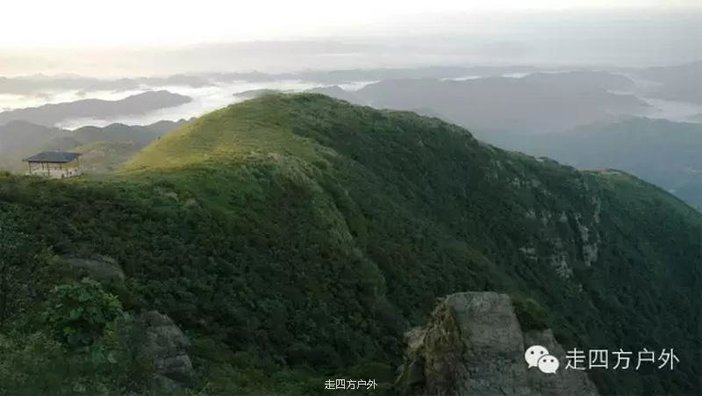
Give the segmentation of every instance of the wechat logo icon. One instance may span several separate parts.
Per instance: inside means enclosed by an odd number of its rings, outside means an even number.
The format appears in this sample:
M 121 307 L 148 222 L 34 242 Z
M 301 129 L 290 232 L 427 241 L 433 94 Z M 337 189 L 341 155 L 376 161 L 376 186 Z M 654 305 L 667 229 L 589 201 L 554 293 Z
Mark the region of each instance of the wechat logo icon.
M 529 368 L 536 367 L 543 373 L 548 374 L 555 374 L 559 366 L 559 362 L 557 358 L 550 354 L 546 348 L 540 345 L 533 345 L 526 350 L 524 356 Z

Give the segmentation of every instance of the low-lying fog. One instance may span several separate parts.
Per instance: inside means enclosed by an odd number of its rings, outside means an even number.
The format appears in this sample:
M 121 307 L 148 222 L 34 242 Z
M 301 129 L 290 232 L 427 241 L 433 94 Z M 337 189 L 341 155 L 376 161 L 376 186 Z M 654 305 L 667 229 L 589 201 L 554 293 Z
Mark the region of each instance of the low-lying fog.
M 164 108 L 143 114 L 118 116 L 111 118 L 92 118 L 70 119 L 59 122 L 55 126 L 67 129 L 74 129 L 87 125 L 104 126 L 114 123 L 122 123 L 132 125 L 144 125 L 163 120 L 178 120 L 196 117 L 205 113 L 248 98 L 250 96 L 236 94 L 265 89 L 271 89 L 289 92 L 300 92 L 323 86 L 336 85 L 349 92 L 353 92 L 378 81 L 354 81 L 350 82 L 341 80 L 333 84 L 301 80 L 274 80 L 267 81 L 243 81 L 219 82 L 200 87 L 195 87 L 180 85 L 143 85 L 140 89 L 118 90 L 101 90 L 89 91 L 76 89 L 43 91 L 39 94 L 18 95 L 14 94 L 0 94 L 0 109 L 7 110 L 18 108 L 35 107 L 51 103 L 60 103 L 71 102 L 88 98 L 114 101 L 151 90 L 165 90 L 192 98 L 192 102 L 174 107 Z M 651 97 L 646 90 L 635 89 L 627 91 L 610 91 L 616 94 L 633 94 L 651 107 L 638 111 L 632 111 L 630 115 L 635 115 L 685 122 L 699 121 L 698 117 L 702 112 L 702 104 Z M 463 81 L 489 78 L 478 75 L 439 78 L 443 81 Z M 508 78 L 521 79 L 532 73 L 505 73 L 500 76 Z M 645 80 L 635 80 L 637 86 L 649 87 Z

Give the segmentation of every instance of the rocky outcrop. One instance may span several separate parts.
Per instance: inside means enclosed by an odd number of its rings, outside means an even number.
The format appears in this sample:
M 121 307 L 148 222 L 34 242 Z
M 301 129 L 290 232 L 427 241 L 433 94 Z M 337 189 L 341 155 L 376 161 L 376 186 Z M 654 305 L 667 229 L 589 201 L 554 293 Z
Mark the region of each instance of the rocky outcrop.
M 135 316 L 133 320 L 127 321 L 121 332 L 124 338 L 123 342 L 127 343 L 135 355 L 141 356 L 148 360 L 154 372 L 154 379 L 158 386 L 167 390 L 175 390 L 180 389 L 192 379 L 194 373 L 192 363 L 187 351 L 190 341 L 180 328 L 174 323 L 170 317 L 157 311 L 149 311 Z M 110 257 L 98 255 L 93 255 L 86 257 L 62 257 L 63 261 L 73 276 L 80 278 L 86 276 L 101 282 L 121 282 L 125 280 L 125 275 L 118 263 Z
M 155 311 L 150 311 L 141 315 L 139 319 L 145 332 L 145 339 L 144 352 L 152 359 L 157 381 L 164 387 L 170 389 L 179 389 L 183 383 L 187 383 L 193 376 L 193 366 L 187 351 L 190 341 L 178 326 L 168 316 Z
M 125 278 L 124 272 L 118 263 L 113 258 L 100 255 L 94 255 L 90 257 L 65 257 L 63 258 L 71 270 L 78 277 L 88 276 L 100 282 L 119 281 L 123 281 Z
M 529 331 L 524 333 L 524 343 L 527 348 L 532 345 L 540 345 L 546 348 L 550 354 L 559 358 L 561 362 L 559 370 L 554 375 L 546 375 L 535 369 L 528 369 L 528 381 L 533 394 L 538 395 L 550 396 L 571 395 L 593 396 L 598 395 L 597 389 L 587 375 L 583 371 L 569 370 L 564 369 L 566 363 L 563 358 L 566 354 L 562 347 L 556 340 L 551 329 L 547 329 L 539 331 Z
M 402 395 L 434 395 L 451 396 L 474 395 L 597 395 L 596 389 L 585 373 L 578 371 L 559 369 L 555 374 L 544 374 L 536 368 L 529 369 L 524 357 L 525 345 L 543 345 L 552 354 L 562 360 L 565 354 L 550 330 L 534 332 L 523 334 L 509 296 L 491 292 L 467 292 L 449 295 L 440 302 L 432 314 L 427 326 L 414 329 L 407 333 L 407 345 L 406 359 L 396 385 Z

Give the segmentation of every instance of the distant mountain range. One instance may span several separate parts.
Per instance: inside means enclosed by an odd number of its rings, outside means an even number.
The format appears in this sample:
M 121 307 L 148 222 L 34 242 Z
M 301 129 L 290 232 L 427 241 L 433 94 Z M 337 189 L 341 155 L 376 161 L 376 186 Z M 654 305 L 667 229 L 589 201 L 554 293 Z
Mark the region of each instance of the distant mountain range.
M 100 173 L 113 170 L 120 164 L 128 159 L 146 145 L 164 134 L 185 124 L 188 121 L 182 120 L 177 122 L 163 121 L 145 126 L 132 126 L 121 124 L 112 124 L 103 128 L 90 126 L 77 129 L 73 131 L 33 124 L 25 121 L 13 121 L 5 125 L 0 125 L 0 170 L 15 171 L 21 171 L 25 168 L 22 159 L 38 152 L 52 150 L 79 152 L 83 154 L 82 165 L 88 173 Z
M 101 79 L 78 76 L 46 76 L 38 75 L 9 78 L 0 77 L 0 93 L 19 95 L 27 95 L 38 94 L 48 91 L 75 90 L 82 91 L 121 91 L 142 89 L 148 87 L 182 86 L 197 87 L 212 85 L 211 81 L 207 78 L 191 75 L 178 74 L 166 77 L 150 77 L 107 79 Z
M 181 86 L 197 88 L 238 81 L 259 82 L 294 80 L 334 84 L 345 82 L 372 81 L 395 78 L 456 78 L 468 76 L 495 76 L 507 73 L 526 73 L 539 71 L 544 69 L 528 66 L 490 66 L 467 67 L 444 67 L 440 66 L 412 68 L 354 69 L 325 71 L 307 71 L 282 73 L 244 72 L 183 74 L 161 77 L 141 77 L 110 79 L 102 79 L 79 76 L 55 76 L 33 75 L 8 78 L 0 76 L 0 94 L 27 95 L 40 94 L 49 91 L 74 90 L 83 91 L 122 91 L 158 87 Z
M 691 63 L 682 65 L 650 68 L 635 71 L 635 75 L 637 75 L 644 79 L 658 83 L 649 89 L 649 95 L 668 100 L 688 102 L 702 104 L 702 61 Z
M 176 106 L 190 102 L 192 99 L 186 96 L 172 93 L 167 91 L 149 91 L 114 101 L 97 99 L 87 99 L 70 102 L 43 105 L 38 107 L 11 110 L 0 113 L 0 125 L 15 121 L 25 121 L 46 126 L 52 126 L 64 120 L 84 118 L 107 118 L 128 115 L 144 114 L 159 109 Z
M 417 111 L 429 115 L 435 115 L 473 130 L 489 131 L 502 130 L 535 133 L 555 132 L 581 125 L 599 121 L 615 120 L 621 117 L 646 111 L 649 105 L 631 94 L 616 94 L 611 92 L 633 89 L 633 81 L 624 76 L 603 72 L 567 72 L 563 73 L 537 73 L 520 78 L 498 77 L 460 80 L 410 79 L 387 80 L 368 85 L 358 91 L 347 91 L 335 86 L 312 90 L 357 104 L 370 105 L 377 108 Z
M 216 73 L 202 75 L 218 82 L 245 81 L 266 81 L 297 80 L 321 83 L 335 84 L 345 82 L 360 82 L 377 81 L 389 79 L 460 78 L 482 76 L 498 76 L 506 74 L 529 73 L 550 70 L 546 68 L 540 68 L 532 66 L 518 65 L 511 66 L 477 66 L 471 67 L 449 66 L 443 66 L 408 68 L 353 69 L 326 71 L 322 70 L 282 73 L 262 73 L 258 72 L 240 73 Z
M 70 75 L 49 76 L 41 75 L 33 75 L 14 77 L 0 77 L 0 94 L 25 95 L 42 95 L 58 91 L 72 90 L 81 92 L 102 91 L 119 91 L 138 90 L 147 88 L 160 89 L 176 86 L 182 87 L 197 88 L 243 81 L 250 82 L 300 81 L 331 85 L 358 82 L 370 82 L 394 79 L 466 79 L 482 77 L 516 76 L 537 73 L 550 73 L 569 70 L 579 72 L 587 71 L 587 68 L 571 66 L 556 68 L 525 65 L 511 65 L 507 66 L 435 66 L 408 68 L 389 68 L 326 70 L 310 70 L 280 73 L 268 73 L 259 71 L 180 74 L 158 77 L 138 77 L 107 79 Z M 646 95 L 663 99 L 696 103 L 702 103 L 701 89 L 702 79 L 702 61 L 678 65 L 643 68 L 611 68 L 604 71 L 625 74 L 636 80 L 654 83 L 643 90 Z

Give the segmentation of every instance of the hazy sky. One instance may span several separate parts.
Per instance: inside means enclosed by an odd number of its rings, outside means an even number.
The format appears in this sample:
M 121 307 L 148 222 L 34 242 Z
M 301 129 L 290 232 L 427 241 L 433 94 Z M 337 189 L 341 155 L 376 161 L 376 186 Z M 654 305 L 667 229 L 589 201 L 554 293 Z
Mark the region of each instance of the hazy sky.
M 181 0 L 3 0 L 0 5 L 0 77 L 39 73 L 52 75 L 68 73 L 99 76 L 161 75 L 186 72 L 281 71 L 308 69 L 403 67 L 434 65 L 518 64 L 551 65 L 567 64 L 620 66 L 674 64 L 700 60 L 702 56 L 702 0 L 404 0 L 400 1 L 360 0 L 349 1 L 321 0 L 251 1 Z
M 700 5 L 701 0 L 423 0 L 407 0 L 393 1 L 371 0 L 337 1 L 330 0 L 236 1 L 199 0 L 195 1 L 161 0 L 4 0 L 0 8 L 3 17 L 0 26 L 0 48 L 14 49 L 66 47 L 179 45 L 219 41 L 273 40 L 360 34 L 383 33 L 383 27 L 398 25 L 407 17 L 446 13 L 469 15 L 492 13 L 567 10 L 579 11 L 642 8 L 661 10 L 683 9 Z

